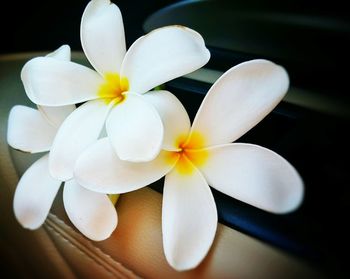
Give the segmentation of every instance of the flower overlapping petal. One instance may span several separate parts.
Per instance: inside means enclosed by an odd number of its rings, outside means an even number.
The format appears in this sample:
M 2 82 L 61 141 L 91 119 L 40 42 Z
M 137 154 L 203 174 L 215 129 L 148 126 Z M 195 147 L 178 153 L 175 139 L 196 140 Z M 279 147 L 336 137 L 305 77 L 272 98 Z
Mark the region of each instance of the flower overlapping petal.
M 230 69 L 215 82 L 206 95 L 192 123 L 183 105 L 172 93 L 166 90 L 152 90 L 157 86 L 198 69 L 208 62 L 210 54 L 200 34 L 193 30 L 182 26 L 168 26 L 157 29 L 137 39 L 127 51 L 122 17 L 119 7 L 107 0 L 92 0 L 87 5 L 82 16 L 80 33 L 82 48 L 93 69 L 70 61 L 70 47 L 64 46 L 45 57 L 37 57 L 27 62 L 22 69 L 21 76 L 27 96 L 37 105 L 38 109 L 15 105 L 9 116 L 8 142 L 13 148 L 32 153 L 49 151 L 26 171 L 19 181 L 14 198 L 14 209 L 17 220 L 26 228 L 35 229 L 41 226 L 47 217 L 60 185 L 64 182 L 63 197 L 64 207 L 72 223 L 86 236 L 93 240 L 102 240 L 108 238 L 117 226 L 117 213 L 107 194 L 121 194 L 137 190 L 165 177 L 162 210 L 162 225 L 164 254 L 169 264 L 175 269 L 181 271 L 197 267 L 207 254 L 215 238 L 218 220 L 216 205 L 210 186 L 229 196 L 266 211 L 279 214 L 291 212 L 299 206 L 303 198 L 303 181 L 294 167 L 285 159 L 273 151 L 258 145 L 236 142 L 248 131 L 256 125 L 277 106 L 289 88 L 289 77 L 284 68 L 269 61 L 260 59 L 242 63 Z
M 16 149 L 27 152 L 35 153 L 49 151 L 59 128 L 62 123 L 75 109 L 75 105 L 70 105 L 58 107 L 39 106 L 38 109 L 18 105 L 13 107 L 9 115 L 7 139 L 10 146 Z M 54 178 L 50 175 L 49 168 L 49 159 L 50 155 L 46 154 L 31 165 L 21 177 L 15 191 L 13 208 L 16 218 L 23 227 L 30 229 L 37 229 L 43 224 L 47 217 L 51 208 L 52 204 L 63 181 Z M 117 226 L 117 213 L 112 203 L 106 194 L 102 194 L 90 191 L 82 187 L 73 179 L 64 183 L 64 205 L 68 216 L 74 225 L 86 236 L 93 240 L 102 240 L 108 238 Z M 70 49 L 66 44 L 53 53 L 49 55 L 52 59 L 63 60 L 70 60 Z
M 60 129 L 52 147 L 50 159 L 50 171 L 55 178 L 66 180 L 73 177 L 73 165 L 79 153 L 96 140 L 106 121 L 106 131 L 117 154 L 121 159 L 131 161 L 140 162 L 152 160 L 159 154 L 163 139 L 163 123 L 156 109 L 147 100 L 144 96 L 151 89 L 170 80 L 191 72 L 201 67 L 208 62 L 210 55 L 201 36 L 193 30 L 180 26 L 170 26 L 157 29 L 135 41 L 126 53 L 123 22 L 121 12 L 116 5 L 107 0 L 92 0 L 86 7 L 81 22 L 81 41 L 83 49 L 90 63 L 96 71 L 73 62 L 53 59 L 49 57 L 41 57 L 30 60 L 23 68 L 21 75 L 28 97 L 36 104 L 48 106 L 59 106 L 86 102 L 83 106 L 79 107 L 65 122 Z
M 165 136 L 164 149 L 156 159 L 147 163 L 137 163 L 123 162 L 113 153 L 113 149 L 107 139 L 101 139 L 85 151 L 78 160 L 75 169 L 75 178 L 87 189 L 104 193 L 123 193 L 135 190 L 157 180 L 165 175 L 163 198 L 162 223 L 164 252 L 170 265 L 178 270 L 186 270 L 196 267 L 203 259 L 209 250 L 214 239 L 217 225 L 217 214 L 214 200 L 209 185 L 225 194 L 259 208 L 274 213 L 285 213 L 295 210 L 300 204 L 303 197 L 303 182 L 295 168 L 281 156 L 272 151 L 257 145 L 232 142 L 237 139 L 259 122 L 278 104 L 286 93 L 289 85 L 289 78 L 284 68 L 266 60 L 253 60 L 238 65 L 232 68 L 219 78 L 211 88 L 204 99 L 191 127 L 187 113 L 180 102 L 169 92 L 161 92 L 162 100 L 155 105 L 164 107 L 160 114 L 167 128 Z M 97 161 L 101 162 L 99 167 L 92 163 Z M 152 93 L 148 97 L 152 99 Z

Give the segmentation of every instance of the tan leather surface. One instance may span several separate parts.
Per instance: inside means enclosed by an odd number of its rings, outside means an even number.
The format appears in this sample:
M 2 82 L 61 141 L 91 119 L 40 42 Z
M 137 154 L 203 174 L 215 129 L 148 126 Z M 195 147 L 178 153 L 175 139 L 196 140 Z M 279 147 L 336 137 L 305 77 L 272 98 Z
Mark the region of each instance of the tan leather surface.
M 0 214 L 0 233 L 1 241 L 11 248 L 12 254 L 12 263 L 15 262 L 25 270 L 13 270 L 13 275 L 24 273 L 30 277 L 43 278 L 49 274 L 52 274 L 51 278 L 76 278 L 67 263 L 58 252 L 46 231 L 42 228 L 35 231 L 24 230 L 17 222 L 13 213 L 12 203 L 14 191 L 18 181 L 18 176 L 10 158 L 8 147 L 5 140 L 6 128 L 7 110 L 2 109 L 0 115 L 1 122 L 0 131 L 1 135 L 0 148 Z M 8 257 L 8 255 L 1 254 L 4 257 Z
M 119 217 L 119 223 L 117 229 L 108 240 L 95 243 L 96 246 L 140 275 L 147 278 L 320 278 L 310 269 L 296 259 L 272 247 L 225 226 L 220 224 L 214 244 L 208 255 L 199 267 L 191 271 L 179 273 L 170 268 L 165 259 L 162 247 L 161 224 L 161 195 L 149 188 L 146 188 L 120 196 L 117 206 Z
M 163 253 L 161 229 L 161 194 L 147 188 L 122 195 L 117 204 L 119 223 L 117 229 L 107 241 L 93 242 L 84 237 L 72 226 L 65 213 L 62 203 L 62 191 L 59 192 L 50 215 L 44 225 L 39 230 L 31 231 L 22 228 L 15 219 L 12 208 L 13 195 L 18 179 L 18 175 L 34 160 L 34 156 L 9 149 L 6 142 L 6 133 L 8 112 L 14 104 L 29 104 L 19 80 L 20 69 L 27 57 L 24 59 L 5 60 L 0 58 L 0 140 L 0 245 L 6 266 L 12 270 L 15 278 L 132 278 L 140 276 L 146 278 L 322 278 L 321 274 L 301 260 L 223 225 L 219 225 L 215 241 L 208 255 L 199 267 L 191 271 L 178 273 L 167 264 Z
M 45 224 L 40 229 L 32 231 L 22 228 L 16 220 L 13 211 L 12 204 L 14 192 L 19 178 L 18 173 L 22 173 L 25 168 L 39 156 L 31 155 L 10 149 L 6 141 L 7 121 L 9 112 L 12 106 L 17 104 L 21 104 L 33 106 L 26 97 L 20 79 L 20 71 L 23 65 L 29 56 L 27 55 L 11 55 L 4 57 L 0 57 L 0 243 L 1 253 L 0 278 L 111 278 L 110 273 L 103 269 L 98 269 L 99 265 L 85 256 L 82 257 L 79 249 L 72 248 L 73 246 L 62 235 L 51 231 L 49 225 Z M 16 166 L 12 163 L 16 161 Z

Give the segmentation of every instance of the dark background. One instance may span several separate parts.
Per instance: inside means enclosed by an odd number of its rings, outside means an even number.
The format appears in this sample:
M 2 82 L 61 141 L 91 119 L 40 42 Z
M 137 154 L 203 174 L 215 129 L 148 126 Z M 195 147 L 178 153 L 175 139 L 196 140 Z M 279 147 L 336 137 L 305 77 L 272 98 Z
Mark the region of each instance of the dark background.
M 40 0 L 38 1 L 8 1 L 8 7 L 1 7 L 0 14 L 1 41 L 0 50 L 1 53 L 7 53 L 35 51 L 46 51 L 55 49 L 64 44 L 69 44 L 73 50 L 82 50 L 80 42 L 80 23 L 81 17 L 86 6 L 89 0 L 76 0 L 44 1 Z M 165 0 L 135 1 L 120 0 L 114 1 L 119 7 L 123 15 L 126 38 L 129 46 L 142 32 L 142 23 L 145 18 L 154 11 L 176 1 Z
M 24 51 L 51 50 L 65 43 L 70 44 L 73 50 L 81 50 L 79 38 L 79 29 L 81 16 L 88 0 L 77 0 L 71 1 L 67 0 L 53 1 L 48 1 L 38 0 L 36 1 L 7 1 L 6 6 L 2 6 L 0 10 L 0 25 L 1 37 L 0 52 L 5 53 L 20 52 Z M 329 16 L 336 16 L 340 18 L 348 18 L 348 11 L 346 1 L 337 0 L 329 1 L 318 1 L 314 0 L 310 1 L 294 0 L 279 1 L 275 0 L 256 1 L 236 1 L 213 1 L 216 2 L 230 2 L 239 7 L 243 5 L 247 7 L 251 6 L 268 9 L 278 6 L 285 10 L 295 13 L 305 14 L 312 13 Z M 128 45 L 143 32 L 141 25 L 148 15 L 155 11 L 172 3 L 182 1 L 166 0 L 155 0 L 141 1 L 115 0 L 114 2 L 119 6 L 121 11 L 124 16 L 124 21 L 127 37 Z M 328 51 L 337 52 L 336 44 L 345 42 L 329 42 L 328 46 L 335 45 Z M 334 55 L 336 54 L 325 51 L 325 56 Z M 320 45 L 319 48 L 324 50 L 324 46 Z M 342 45 L 337 46 L 343 49 Z

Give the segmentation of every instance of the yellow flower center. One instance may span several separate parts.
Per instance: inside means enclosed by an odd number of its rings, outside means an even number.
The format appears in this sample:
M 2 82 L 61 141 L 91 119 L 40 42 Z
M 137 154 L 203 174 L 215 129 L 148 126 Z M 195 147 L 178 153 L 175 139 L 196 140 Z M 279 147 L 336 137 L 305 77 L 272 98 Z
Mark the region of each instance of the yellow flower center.
M 126 96 L 124 93 L 125 92 L 129 90 L 129 83 L 127 78 L 125 77 L 120 77 L 118 73 L 106 73 L 104 77 L 105 79 L 105 83 L 103 83 L 100 87 L 98 91 L 98 94 L 99 98 L 104 99 L 108 105 L 111 101 L 113 101 L 115 105 L 116 104 L 120 103 L 125 100 Z
M 198 167 L 203 166 L 206 162 L 209 156 L 208 150 L 203 149 L 205 143 L 205 139 L 201 133 L 197 132 L 192 132 L 191 137 L 188 139 L 187 137 L 181 136 L 176 141 L 178 146 L 180 150 L 176 152 L 173 152 L 173 156 L 179 156 L 178 160 L 175 167 L 177 171 L 181 174 L 185 175 L 192 174 L 194 170 L 193 165 Z

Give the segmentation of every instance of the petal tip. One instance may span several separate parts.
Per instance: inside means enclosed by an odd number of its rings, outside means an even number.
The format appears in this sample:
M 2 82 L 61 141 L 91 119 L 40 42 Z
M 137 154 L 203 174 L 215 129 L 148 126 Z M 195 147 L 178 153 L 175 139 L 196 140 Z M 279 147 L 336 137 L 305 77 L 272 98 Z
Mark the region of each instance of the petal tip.
M 170 260 L 167 256 L 167 260 L 170 266 L 177 271 L 180 272 L 188 271 L 189 270 L 194 269 L 199 265 L 201 261 L 194 263 L 190 263 L 178 261 L 172 260 L 174 259 Z
M 38 215 L 38 212 L 33 211 L 29 209 L 24 212 L 21 211 L 23 210 L 18 209 L 17 211 L 17 206 L 14 207 L 14 212 L 16 219 L 21 226 L 26 229 L 33 230 L 40 228 L 40 226 L 44 223 L 45 219 L 44 220 L 40 220 L 37 215 Z
M 63 191 L 63 204 L 68 217 L 76 228 L 84 235 L 88 238 L 94 241 L 101 241 L 107 239 L 112 234 L 116 227 L 118 222 L 118 218 L 116 210 L 114 206 L 107 195 L 87 190 L 83 187 L 74 179 L 66 182 Z
M 288 214 L 293 212 L 297 210 L 301 205 L 303 201 L 304 197 L 304 184 L 302 178 L 294 168 L 294 167 L 290 165 L 293 169 L 294 175 L 294 183 L 290 184 L 290 185 L 289 189 L 285 189 L 287 190 L 287 192 L 280 196 L 278 200 L 273 203 L 270 204 L 270 208 L 262 208 L 262 209 L 275 214 Z
M 304 185 L 302 180 L 300 176 L 299 177 L 300 182 L 296 184 L 295 187 L 294 193 L 289 196 L 285 203 L 283 207 L 279 208 L 278 207 L 274 213 L 281 214 L 288 214 L 293 212 L 297 210 L 301 205 L 303 201 L 304 197 Z
M 30 230 L 36 230 L 40 228 L 42 224 L 33 224 L 29 223 L 27 224 L 23 222 L 21 224 L 23 228 Z
M 97 242 L 106 240 L 107 239 L 112 235 L 117 226 L 117 223 L 114 228 L 113 229 L 113 230 L 106 232 L 100 235 L 88 236 L 87 237 L 92 240 Z
M 100 242 L 98 241 L 103 241 L 107 239 L 112 235 L 114 231 L 117 228 L 118 220 L 116 216 L 116 221 L 114 225 L 113 226 L 110 230 L 104 231 L 99 234 L 98 233 L 93 235 L 91 234 L 83 234 L 87 237 L 93 241 Z
M 71 59 L 71 49 L 69 45 L 68 44 L 64 44 L 54 51 L 45 56 L 47 57 L 51 57 L 60 60 L 66 61 L 70 61 Z

